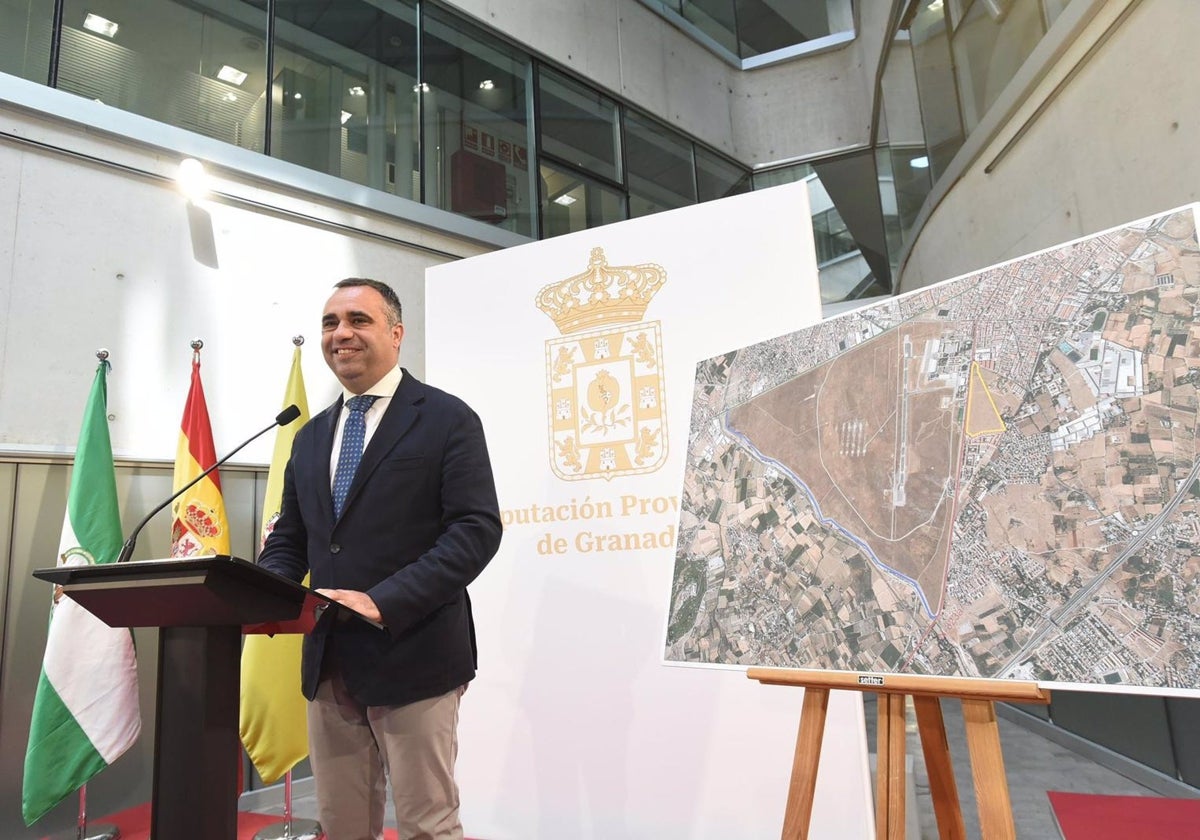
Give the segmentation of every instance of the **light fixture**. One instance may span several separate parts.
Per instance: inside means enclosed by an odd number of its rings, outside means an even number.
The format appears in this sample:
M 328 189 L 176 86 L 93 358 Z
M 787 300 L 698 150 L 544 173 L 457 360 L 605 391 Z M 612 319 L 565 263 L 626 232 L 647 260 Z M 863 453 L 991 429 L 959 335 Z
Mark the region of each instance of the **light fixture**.
M 929 160 L 927 156 L 920 156 L 909 161 L 909 167 L 916 169 L 924 169 L 929 167 Z
M 193 202 L 205 197 L 210 190 L 209 179 L 208 175 L 200 161 L 194 158 L 185 158 L 180 163 L 176 178 L 179 188 L 188 199 Z
M 565 194 L 565 193 L 552 200 L 555 202 L 563 206 L 569 206 L 575 203 L 577 199 L 569 194 Z
M 299 92 L 295 92 L 292 97 L 296 100 L 300 100 L 303 98 L 301 93 Z
M 353 116 L 351 112 L 343 110 L 341 110 L 340 115 L 340 120 L 342 125 L 346 124 Z
M 217 78 L 228 83 L 239 86 L 243 84 L 247 77 L 247 73 L 229 65 L 223 65 L 217 73 Z
M 495 85 L 492 79 L 485 79 L 479 83 L 479 90 L 490 90 L 494 89 Z
M 930 12 L 940 12 L 943 8 L 944 4 L 944 0 L 932 0 L 932 2 L 928 3 L 926 7 Z
M 412 90 L 415 92 L 428 93 L 430 89 L 428 83 L 422 82 L 414 85 Z
M 112 39 L 117 33 L 119 28 L 118 24 L 99 15 L 90 12 L 86 14 L 83 24 L 83 28 L 95 33 Z
M 356 85 L 349 88 L 348 92 L 351 96 L 360 97 L 365 96 L 365 89 L 361 86 Z
M 231 91 L 227 91 L 222 96 L 223 100 L 230 103 L 236 102 L 238 98 L 236 94 Z

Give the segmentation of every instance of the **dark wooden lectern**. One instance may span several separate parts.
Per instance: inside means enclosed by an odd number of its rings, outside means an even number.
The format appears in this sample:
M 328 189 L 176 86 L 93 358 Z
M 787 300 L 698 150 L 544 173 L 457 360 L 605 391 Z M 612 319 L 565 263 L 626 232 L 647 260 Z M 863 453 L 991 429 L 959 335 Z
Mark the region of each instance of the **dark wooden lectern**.
M 256 632 L 277 633 L 310 632 L 318 621 L 372 621 L 301 585 L 238 558 L 218 555 L 177 560 L 159 560 L 35 570 L 33 576 L 62 586 L 65 593 L 111 627 L 160 627 L 151 836 L 155 840 L 236 840 L 237 766 L 241 634 Z

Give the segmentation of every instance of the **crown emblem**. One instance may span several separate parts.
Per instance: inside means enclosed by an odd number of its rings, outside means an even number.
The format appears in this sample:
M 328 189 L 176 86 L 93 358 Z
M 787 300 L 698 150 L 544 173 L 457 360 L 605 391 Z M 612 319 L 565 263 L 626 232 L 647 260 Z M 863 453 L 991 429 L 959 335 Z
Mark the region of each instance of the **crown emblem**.
M 566 335 L 605 324 L 635 323 L 641 321 L 652 298 L 666 281 L 666 270 L 655 264 L 609 267 L 602 247 L 592 248 L 588 269 L 582 273 L 544 287 L 537 293 L 536 305 L 553 320 L 562 335 Z
M 214 510 L 193 501 L 187 505 L 183 518 L 189 528 L 203 539 L 208 539 L 219 535 L 221 530 Z

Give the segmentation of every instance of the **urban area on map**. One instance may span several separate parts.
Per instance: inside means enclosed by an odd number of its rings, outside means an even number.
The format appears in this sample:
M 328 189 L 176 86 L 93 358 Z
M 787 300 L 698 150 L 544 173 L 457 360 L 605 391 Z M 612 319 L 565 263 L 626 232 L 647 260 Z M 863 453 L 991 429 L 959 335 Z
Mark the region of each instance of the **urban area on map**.
M 666 642 L 667 661 L 999 678 L 1200 690 L 1200 455 L 1197 450 L 1200 361 L 1200 262 L 1194 213 L 1190 209 L 1135 224 L 881 303 L 699 364 Z

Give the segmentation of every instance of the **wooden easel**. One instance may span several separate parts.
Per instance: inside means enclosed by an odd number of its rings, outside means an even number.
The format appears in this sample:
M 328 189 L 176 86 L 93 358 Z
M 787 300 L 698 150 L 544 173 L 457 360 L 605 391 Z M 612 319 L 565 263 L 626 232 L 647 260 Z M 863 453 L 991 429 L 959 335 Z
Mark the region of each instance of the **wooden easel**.
M 749 668 L 747 676 L 764 684 L 805 687 L 805 691 L 782 833 L 783 840 L 801 840 L 808 835 L 830 689 L 878 692 L 876 831 L 878 840 L 905 840 L 905 696 L 913 698 L 937 823 L 941 840 L 962 840 L 966 835 L 940 703 L 941 698 L 961 699 L 983 840 L 1015 840 L 1015 831 L 994 706 L 997 701 L 1046 705 L 1051 694 L 1034 683 L 889 674 L 865 674 L 765 668 Z

